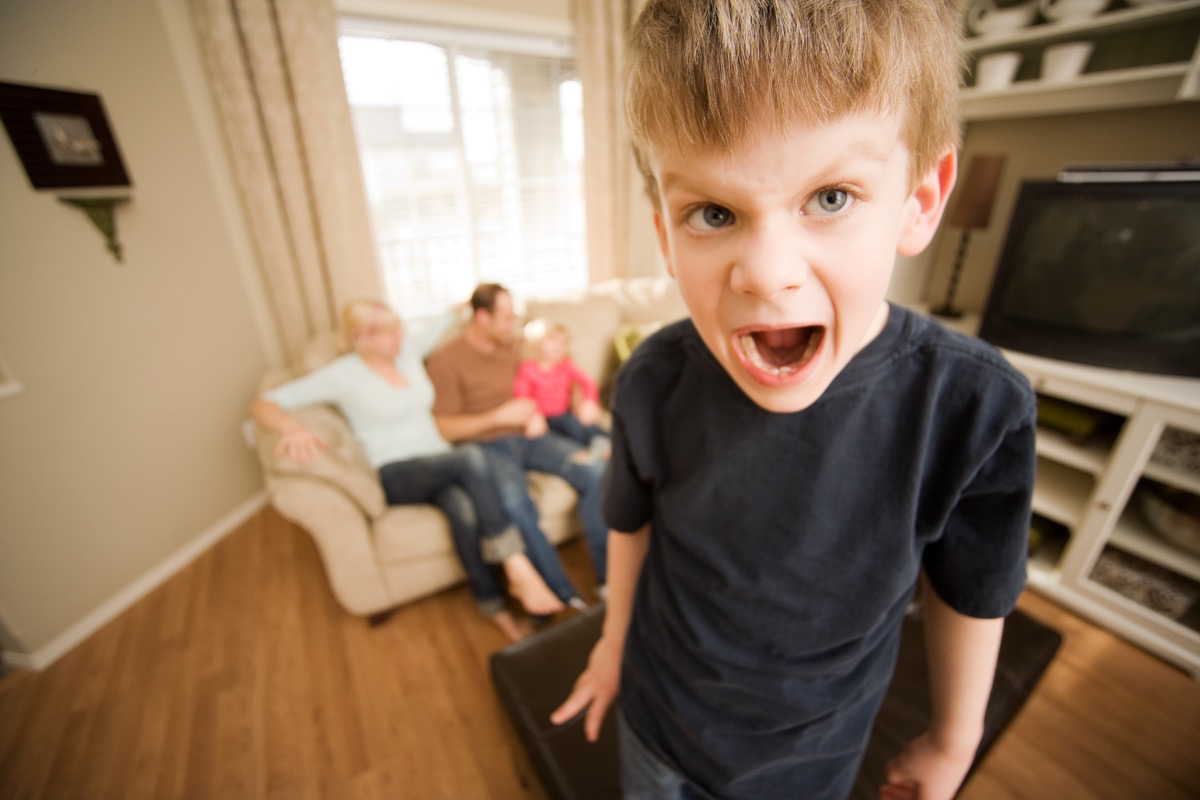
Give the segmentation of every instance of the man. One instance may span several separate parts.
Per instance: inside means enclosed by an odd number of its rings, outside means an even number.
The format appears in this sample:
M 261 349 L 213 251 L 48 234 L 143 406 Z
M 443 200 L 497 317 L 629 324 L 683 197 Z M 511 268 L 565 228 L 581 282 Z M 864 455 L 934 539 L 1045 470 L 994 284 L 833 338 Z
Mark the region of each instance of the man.
M 472 318 L 463 334 L 434 353 L 427 362 L 427 370 L 435 388 L 434 417 L 443 436 L 451 442 L 476 442 L 488 453 L 506 509 L 525 538 L 531 557 L 543 572 L 546 581 L 566 603 L 577 600 L 576 592 L 566 577 L 558 557 L 540 529 L 538 511 L 528 492 L 524 470 L 547 472 L 564 478 L 579 493 L 579 510 L 598 584 L 605 585 L 607 528 L 600 509 L 601 486 L 606 462 L 595 458 L 577 442 L 550 432 L 533 399 L 513 397 L 513 385 L 521 358 L 512 295 L 499 283 L 479 285 L 471 297 Z M 545 543 L 544 550 L 534 543 Z

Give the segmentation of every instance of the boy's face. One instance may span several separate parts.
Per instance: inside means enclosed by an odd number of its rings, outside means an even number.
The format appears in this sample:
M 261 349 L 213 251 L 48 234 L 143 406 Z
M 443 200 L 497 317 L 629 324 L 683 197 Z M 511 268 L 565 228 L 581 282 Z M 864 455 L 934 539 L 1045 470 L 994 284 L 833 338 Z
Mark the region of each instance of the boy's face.
M 738 145 L 729 151 L 701 148 L 665 153 L 649 150 L 648 157 L 662 200 L 654 219 L 662 251 L 703 340 L 733 380 L 758 405 L 773 412 L 794 412 L 812 405 L 855 354 L 880 333 L 887 319 L 886 293 L 896 254 L 914 255 L 929 243 L 954 182 L 956 159 L 951 149 L 915 188 L 910 183 L 908 150 L 900 139 L 899 120 L 877 114 L 847 116 L 831 124 L 811 127 L 801 123 Z

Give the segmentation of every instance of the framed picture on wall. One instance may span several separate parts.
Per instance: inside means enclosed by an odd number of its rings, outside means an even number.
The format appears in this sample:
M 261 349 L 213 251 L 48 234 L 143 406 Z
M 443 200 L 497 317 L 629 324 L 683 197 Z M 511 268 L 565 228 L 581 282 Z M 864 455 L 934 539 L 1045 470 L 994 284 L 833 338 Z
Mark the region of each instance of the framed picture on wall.
M 130 180 L 99 95 L 0 82 L 0 117 L 30 182 L 35 189 L 54 189 L 84 187 L 118 187 L 130 185 Z

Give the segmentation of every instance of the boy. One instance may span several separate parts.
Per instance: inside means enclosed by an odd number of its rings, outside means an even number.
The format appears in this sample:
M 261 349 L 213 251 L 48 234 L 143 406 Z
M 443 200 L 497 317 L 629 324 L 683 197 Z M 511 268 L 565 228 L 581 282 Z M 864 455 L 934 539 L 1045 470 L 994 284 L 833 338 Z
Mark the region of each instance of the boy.
M 661 249 L 692 318 L 665 329 L 641 345 L 618 377 L 605 511 L 610 524 L 608 605 L 603 633 L 571 696 L 551 718 L 561 724 L 586 708 L 585 733 L 593 740 L 619 689 L 623 784 L 629 797 L 844 798 L 850 790 L 893 668 L 902 616 L 916 585 L 923 582 L 932 696 L 931 728 L 894 758 L 881 798 L 951 798 L 968 770 L 979 741 L 1003 623 L 1022 589 L 1034 456 L 1034 403 L 1028 385 L 993 349 L 889 304 L 884 299 L 896 254 L 915 255 L 933 236 L 956 176 L 959 17 L 948 0 L 651 0 L 632 31 L 626 62 L 626 116 L 651 199 Z

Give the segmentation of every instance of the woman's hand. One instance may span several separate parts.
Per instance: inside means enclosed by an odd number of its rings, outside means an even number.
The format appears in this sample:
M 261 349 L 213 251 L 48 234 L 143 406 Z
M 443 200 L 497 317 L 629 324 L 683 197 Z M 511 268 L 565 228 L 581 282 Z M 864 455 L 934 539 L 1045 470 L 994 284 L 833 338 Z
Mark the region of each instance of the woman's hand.
M 597 741 L 605 714 L 616 699 L 619 689 L 621 665 L 621 648 L 610 645 L 607 638 L 602 636 L 593 649 L 587 666 L 576 682 L 573 691 L 563 704 L 550 715 L 551 723 L 561 725 L 587 709 L 584 727 L 585 736 L 589 742 Z
M 322 438 L 305 427 L 297 423 L 281 433 L 280 439 L 275 449 L 275 455 L 289 458 L 300 466 L 305 466 L 317 458 L 321 452 L 328 448 L 328 444 Z

